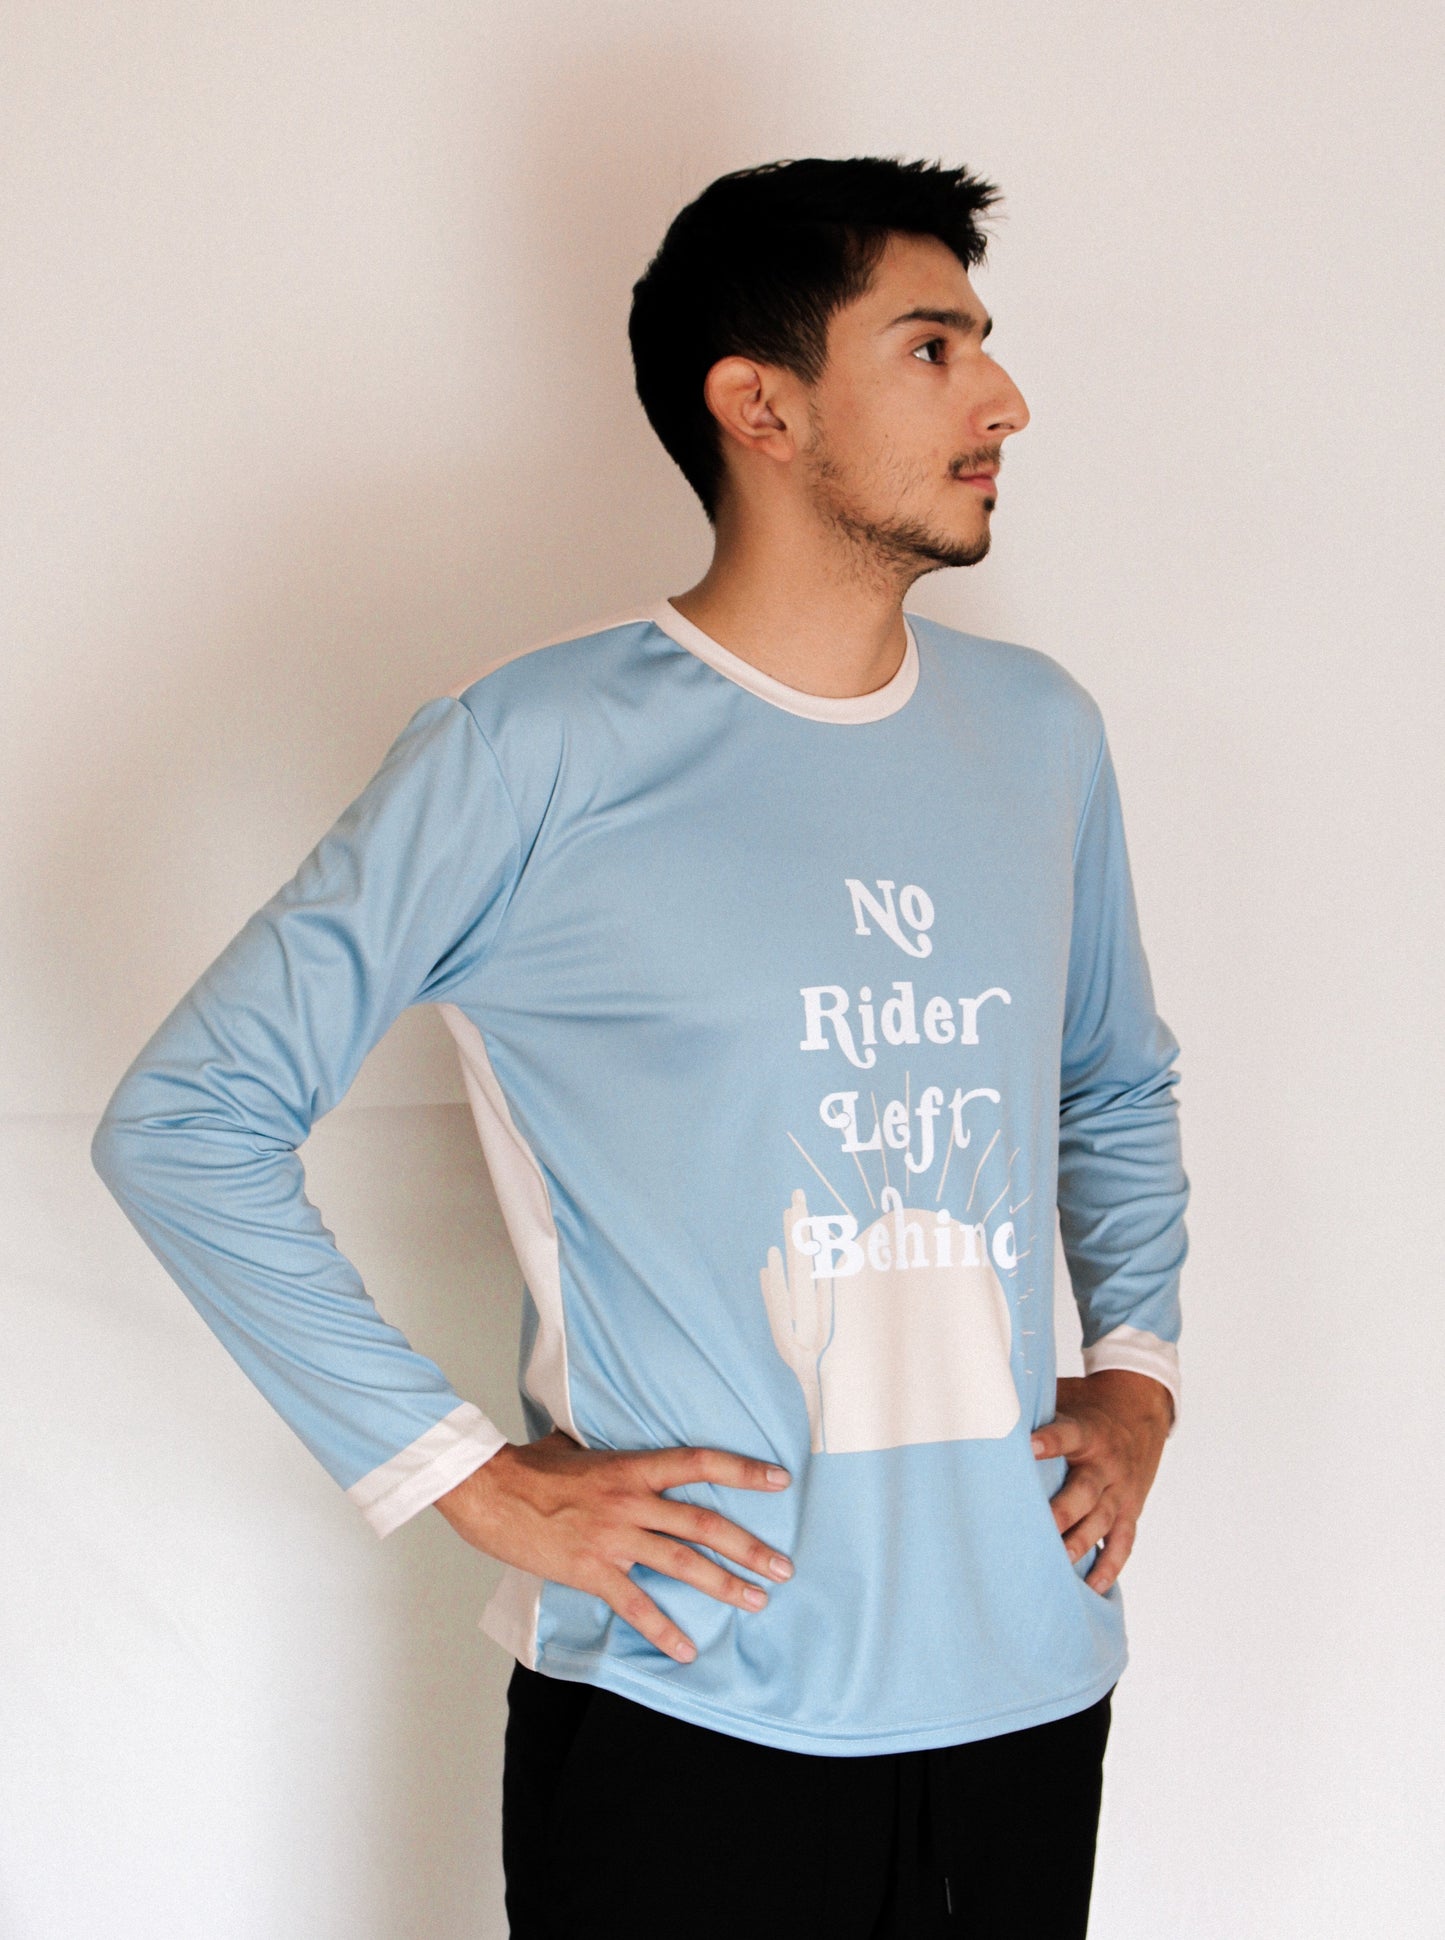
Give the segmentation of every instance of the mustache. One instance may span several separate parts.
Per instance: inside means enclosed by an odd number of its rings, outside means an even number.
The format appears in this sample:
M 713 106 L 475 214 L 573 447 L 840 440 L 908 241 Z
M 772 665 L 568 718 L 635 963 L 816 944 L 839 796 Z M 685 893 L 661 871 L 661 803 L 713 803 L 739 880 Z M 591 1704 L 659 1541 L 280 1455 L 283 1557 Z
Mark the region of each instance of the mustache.
M 1001 469 L 1001 446 L 957 458 L 951 462 L 949 468 L 950 476 L 956 478 L 965 477 L 983 470 L 995 471 Z

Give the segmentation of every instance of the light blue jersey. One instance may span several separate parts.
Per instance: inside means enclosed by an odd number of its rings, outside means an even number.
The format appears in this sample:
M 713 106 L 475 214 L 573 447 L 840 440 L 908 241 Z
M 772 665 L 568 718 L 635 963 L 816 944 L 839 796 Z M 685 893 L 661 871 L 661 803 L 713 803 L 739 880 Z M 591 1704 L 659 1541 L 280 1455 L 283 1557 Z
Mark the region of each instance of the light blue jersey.
M 1115 780 L 1098 706 L 1046 655 L 909 615 L 906 655 L 890 682 L 862 697 L 821 698 L 781 684 L 719 645 L 663 600 L 648 612 L 520 653 L 415 712 L 360 795 L 165 1019 L 123 1076 L 92 1141 L 95 1166 L 152 1249 L 234 1358 L 383 1537 L 476 1469 L 507 1437 L 382 1317 L 308 1199 L 298 1148 L 403 1008 L 433 1002 L 453 1033 L 483 1149 L 525 1281 L 518 1382 L 529 1439 L 558 1426 L 592 1449 L 706 1445 L 782 1464 L 794 1480 L 777 1494 L 699 1483 L 667 1492 L 715 1509 L 793 1558 L 796 1574 L 753 1613 L 639 1564 L 633 1576 L 699 1647 L 678 1663 L 592 1595 L 507 1566 L 481 1625 L 525 1664 L 747 1739 L 822 1754 L 940 1747 L 1080 1711 L 1115 1683 L 1126 1657 L 1120 1592 L 1086 1588 L 1094 1550 L 1070 1563 L 1048 1506 L 1067 1469 L 1030 1453 L 1029 1432 L 1054 1414 L 1053 1240 L 1056 1199 L 1089 1367 L 1136 1368 L 1177 1392 L 1178 1281 L 1186 1244 L 1172 1036 L 1156 1012 L 1136 918 Z

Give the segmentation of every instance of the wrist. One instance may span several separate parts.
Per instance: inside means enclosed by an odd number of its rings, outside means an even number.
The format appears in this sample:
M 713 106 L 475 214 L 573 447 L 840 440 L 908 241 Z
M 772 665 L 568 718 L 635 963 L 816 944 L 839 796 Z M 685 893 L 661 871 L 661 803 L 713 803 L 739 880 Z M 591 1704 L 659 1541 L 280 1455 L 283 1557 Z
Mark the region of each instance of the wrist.
M 490 1502 L 516 1452 L 516 1445 L 508 1440 L 450 1489 L 434 1500 L 433 1505 L 461 1534 L 476 1528 L 483 1505 Z
M 1140 1420 L 1153 1421 L 1167 1434 L 1175 1419 L 1173 1398 L 1168 1386 L 1154 1376 L 1133 1369 L 1099 1368 L 1085 1375 L 1086 1389 L 1109 1396 L 1112 1403 L 1126 1406 L 1130 1414 Z

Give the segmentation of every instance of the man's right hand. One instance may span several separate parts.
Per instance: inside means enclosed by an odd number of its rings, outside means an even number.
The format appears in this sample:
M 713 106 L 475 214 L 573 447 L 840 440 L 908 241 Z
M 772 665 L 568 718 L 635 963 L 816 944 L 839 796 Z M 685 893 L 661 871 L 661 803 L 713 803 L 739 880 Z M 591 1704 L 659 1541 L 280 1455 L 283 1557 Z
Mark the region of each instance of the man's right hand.
M 700 1543 L 758 1573 L 785 1580 L 793 1574 L 792 1562 L 716 1512 L 662 1496 L 662 1490 L 699 1482 L 769 1490 L 786 1487 L 791 1479 L 783 1469 L 752 1458 L 709 1448 L 681 1447 L 634 1451 L 590 1450 L 556 1428 L 536 1443 L 507 1444 L 434 1504 L 463 1538 L 486 1554 L 552 1581 L 593 1593 L 662 1650 L 683 1663 L 696 1657 L 696 1647 L 629 1575 L 637 1563 L 690 1583 L 722 1601 L 760 1609 L 767 1593 L 705 1557 L 690 1545 Z

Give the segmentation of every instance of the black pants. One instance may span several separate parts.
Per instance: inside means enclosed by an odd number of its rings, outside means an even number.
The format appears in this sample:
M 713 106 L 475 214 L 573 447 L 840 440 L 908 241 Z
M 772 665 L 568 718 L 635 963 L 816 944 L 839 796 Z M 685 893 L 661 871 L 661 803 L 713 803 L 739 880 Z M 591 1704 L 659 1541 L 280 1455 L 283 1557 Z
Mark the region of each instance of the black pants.
M 792 1940 L 1082 1940 L 1086 1932 L 1112 1692 L 1083 1711 L 1052 1722 L 941 1749 L 840 1757 L 774 1748 L 683 1721 L 606 1690 L 536 1672 L 517 1662 L 509 1685 L 503 1773 L 502 1844 L 511 1940 Z

